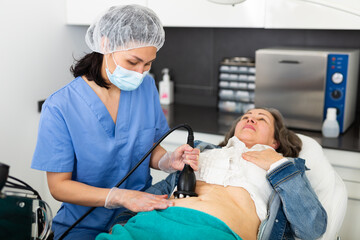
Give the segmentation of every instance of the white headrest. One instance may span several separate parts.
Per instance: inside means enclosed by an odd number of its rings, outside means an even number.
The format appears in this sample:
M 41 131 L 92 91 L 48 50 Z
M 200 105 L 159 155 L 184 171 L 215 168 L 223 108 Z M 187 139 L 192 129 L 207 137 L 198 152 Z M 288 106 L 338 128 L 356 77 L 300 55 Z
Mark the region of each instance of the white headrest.
M 335 239 L 336 236 L 340 228 L 345 215 L 347 204 L 347 194 L 345 185 L 342 180 L 333 168 L 326 157 L 320 144 L 313 139 L 307 136 L 301 134 L 297 134 L 302 141 L 303 145 L 298 157 L 305 159 L 306 165 L 310 170 L 306 171 L 306 175 L 310 182 L 320 201 L 327 212 L 328 218 L 328 224 L 326 232 L 320 239 L 328 240 Z

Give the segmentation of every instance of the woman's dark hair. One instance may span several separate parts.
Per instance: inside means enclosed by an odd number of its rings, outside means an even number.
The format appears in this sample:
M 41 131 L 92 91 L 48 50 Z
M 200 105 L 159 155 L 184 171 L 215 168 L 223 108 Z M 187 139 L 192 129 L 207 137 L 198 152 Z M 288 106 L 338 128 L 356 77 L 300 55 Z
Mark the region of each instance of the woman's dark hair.
M 302 142 L 300 138 L 292 131 L 287 128 L 284 123 L 283 118 L 281 114 L 277 109 L 271 108 L 254 108 L 257 109 L 262 109 L 267 111 L 273 115 L 274 119 L 274 136 L 275 140 L 279 143 L 279 147 L 275 150 L 282 154 L 286 157 L 298 157 L 300 151 L 302 147 Z M 241 120 L 242 116 L 235 120 L 230 130 L 226 133 L 225 138 L 218 146 L 226 146 L 230 138 L 234 136 L 237 123 Z
M 94 81 L 98 86 L 103 87 L 108 89 L 109 85 L 103 77 L 102 78 L 101 72 L 103 60 L 104 55 L 96 52 L 92 52 L 92 53 L 87 54 L 73 65 L 69 68 L 74 77 L 84 76 L 90 81 Z

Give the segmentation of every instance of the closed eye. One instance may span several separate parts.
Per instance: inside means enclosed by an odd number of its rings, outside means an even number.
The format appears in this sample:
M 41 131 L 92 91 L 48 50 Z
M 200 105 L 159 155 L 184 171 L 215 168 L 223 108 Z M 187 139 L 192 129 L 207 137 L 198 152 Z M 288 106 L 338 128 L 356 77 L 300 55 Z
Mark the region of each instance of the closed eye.
M 259 118 L 260 121 L 268 122 L 268 120 L 264 118 Z
M 263 122 L 268 123 L 268 120 L 264 118 L 258 118 L 258 121 L 265 121 Z

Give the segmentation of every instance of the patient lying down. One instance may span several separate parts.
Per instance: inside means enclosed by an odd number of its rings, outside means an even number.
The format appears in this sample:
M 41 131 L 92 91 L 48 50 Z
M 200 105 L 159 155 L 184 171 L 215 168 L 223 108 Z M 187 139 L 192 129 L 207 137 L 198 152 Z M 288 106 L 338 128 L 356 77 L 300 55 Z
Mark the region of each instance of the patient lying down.
M 265 145 L 256 145 L 249 149 L 236 137 L 232 137 L 226 147 L 219 149 L 208 150 L 200 154 L 199 163 L 199 170 L 196 174 L 197 182 L 196 188 L 197 198 L 174 199 L 175 206 L 187 207 L 205 212 L 218 218 L 225 222 L 232 230 L 244 239 L 256 239 L 258 228 L 261 221 L 265 220 L 267 212 L 267 205 L 272 189 L 266 178 L 267 171 L 242 158 L 242 153 L 253 150 L 258 151 L 272 148 Z M 281 154 L 277 158 L 282 159 Z
M 282 157 L 297 157 L 301 149 L 301 140 L 284 126 L 280 113 L 273 109 L 252 109 L 239 118 L 220 145 L 224 147 L 204 151 L 200 154 L 199 163 L 199 169 L 196 173 L 197 182 L 195 190 L 199 197 L 173 199 L 174 206 L 167 209 L 140 213 L 131 219 L 124 227 L 116 225 L 113 229 L 112 234 L 100 234 L 96 239 L 245 239 L 282 239 L 295 236 L 299 238 L 315 239 L 325 232 L 327 218 L 326 213 L 317 199 L 301 170 L 297 161 L 301 162 L 304 170 L 304 161 L 300 159 L 289 159 Z M 272 191 L 280 195 L 281 205 L 274 211 L 269 211 L 268 207 L 272 208 L 272 202 L 270 198 Z M 270 216 L 274 214 L 287 216 L 281 221 Z M 300 204 L 302 200 L 308 204 Z

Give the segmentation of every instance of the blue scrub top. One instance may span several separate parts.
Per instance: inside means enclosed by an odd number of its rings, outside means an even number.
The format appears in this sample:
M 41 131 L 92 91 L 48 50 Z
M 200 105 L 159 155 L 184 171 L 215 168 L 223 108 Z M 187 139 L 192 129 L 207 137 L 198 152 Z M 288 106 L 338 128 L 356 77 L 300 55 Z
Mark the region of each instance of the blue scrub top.
M 161 136 L 169 130 L 168 124 L 160 106 L 158 93 L 153 78 L 146 76 L 140 86 L 135 91 L 121 91 L 116 125 L 113 121 L 104 104 L 87 83 L 79 76 L 67 85 L 50 96 L 43 104 L 39 127 L 37 143 L 31 167 L 35 169 L 51 172 L 72 172 L 72 179 L 95 187 L 108 188 L 114 187 L 136 164 Z M 71 231 L 82 229 L 90 229 L 101 232 L 106 231 L 111 227 L 114 217 L 125 209 L 110 210 L 102 207 L 98 207 Z M 71 225 L 90 208 L 67 203 L 63 203 L 53 221 L 56 235 L 67 226 Z M 151 185 L 152 179 L 149 166 L 150 155 L 138 168 L 119 188 L 143 190 Z

